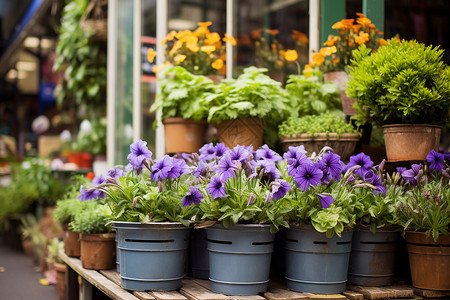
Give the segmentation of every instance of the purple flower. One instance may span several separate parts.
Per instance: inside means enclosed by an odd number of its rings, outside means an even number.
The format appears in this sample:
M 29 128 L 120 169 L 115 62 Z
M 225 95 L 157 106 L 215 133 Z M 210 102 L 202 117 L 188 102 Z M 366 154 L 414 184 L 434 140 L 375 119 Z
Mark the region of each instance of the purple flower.
M 386 189 L 382 184 L 382 182 L 379 176 L 374 173 L 374 172 L 370 170 L 364 174 L 364 181 L 368 182 L 369 183 L 374 186 L 375 186 L 376 190 L 373 191 L 376 196 L 380 191 L 382 192 L 384 197 L 386 196 Z
M 138 173 L 143 169 L 144 165 L 144 160 L 153 158 L 152 157 L 152 153 L 147 147 L 147 142 L 140 140 L 135 143 L 130 145 L 130 152 L 131 152 L 127 157 L 128 160 L 132 166 L 134 170 L 136 170 Z
M 100 198 L 104 198 L 99 196 L 102 194 L 103 194 L 104 197 L 104 193 L 101 192 L 101 191 L 94 188 L 85 189 L 82 185 L 80 188 L 80 195 L 77 196 L 77 200 L 78 199 L 81 201 L 85 201 Z
M 400 175 L 402 175 L 404 171 L 408 170 L 404 167 L 398 167 L 396 168 L 397 172 L 399 172 Z
M 219 158 L 223 156 L 229 149 L 229 148 L 224 145 L 226 144 L 221 143 L 217 143 L 215 146 L 215 153 L 216 157 L 220 157 Z
M 355 173 L 360 176 L 363 177 L 366 172 L 371 168 L 372 168 L 374 164 L 370 157 L 361 152 L 358 155 L 354 155 L 350 157 L 350 161 L 347 166 L 347 169 L 353 166 L 358 165 L 362 167 L 356 170 L 355 169 Z
M 330 207 L 330 205 L 334 202 L 334 198 L 330 195 L 326 194 L 317 194 L 315 195 L 319 198 L 322 208 L 326 208 Z
M 270 202 L 270 201 L 272 197 L 271 193 L 269 192 L 271 191 L 266 191 L 266 197 L 265 202 L 268 202 L 266 203 Z
M 295 181 L 302 191 L 306 191 L 309 189 L 310 185 L 317 186 L 320 182 L 321 177 L 322 179 L 323 173 L 316 165 L 302 164 L 297 170 L 296 174 L 293 177 L 294 181 Z
M 121 177 L 125 177 L 126 175 L 126 173 L 120 168 L 116 168 L 114 169 L 108 170 L 108 177 L 112 178 L 117 179 Z
M 340 160 L 340 156 L 332 152 L 328 152 L 322 156 L 322 158 L 319 163 L 319 165 L 323 167 L 327 172 L 328 174 L 332 176 L 334 180 L 339 180 L 342 172 L 342 165 Z
M 200 156 L 198 157 L 202 160 L 208 161 L 214 159 L 216 156 L 216 151 L 214 146 L 213 143 L 209 143 L 202 146 L 199 150 Z
M 245 146 L 237 145 L 237 146 L 227 152 L 228 153 L 229 153 L 231 160 L 233 160 L 241 162 L 241 164 L 243 164 L 249 159 L 251 159 L 252 154 L 252 150 L 249 150 L 249 148 Z
M 297 169 L 301 166 L 306 164 L 307 165 L 311 165 L 314 163 L 302 152 L 299 151 L 295 153 L 295 158 L 290 158 L 292 159 L 287 160 L 288 166 L 288 173 L 290 176 L 294 176 L 297 172 Z
M 183 207 L 189 206 L 193 204 L 200 204 L 200 203 L 203 198 L 203 194 L 196 188 L 191 186 L 186 194 L 182 200 L 181 204 L 182 204 Z
M 263 177 L 265 180 L 272 181 L 279 178 L 281 175 L 281 173 L 277 168 L 274 161 L 268 160 L 259 160 L 253 163 L 253 168 L 254 172 L 259 173 L 261 168 L 262 169 L 264 170 Z
M 253 203 L 254 197 L 254 193 L 251 193 L 248 201 L 247 206 L 251 205 Z
M 411 167 L 411 169 L 404 171 L 402 174 L 403 179 L 408 183 L 414 186 L 417 185 L 419 172 L 422 166 L 422 164 L 413 164 Z
M 211 181 L 206 185 L 206 189 L 213 199 L 225 197 L 226 194 L 225 189 L 225 185 L 220 179 L 219 175 L 214 175 L 211 179 Z
M 439 171 L 443 170 L 445 167 L 444 162 L 445 158 L 444 154 L 438 153 L 434 150 L 431 150 L 427 156 L 426 159 L 429 164 L 430 170 L 434 170 Z
M 171 158 L 167 155 L 165 155 L 162 159 L 155 163 L 152 167 L 150 176 L 152 181 L 158 181 L 166 179 L 169 175 L 169 171 L 172 169 L 173 165 Z
M 202 177 L 206 177 L 207 173 L 208 164 L 205 162 L 201 160 L 197 163 L 197 167 L 192 171 L 193 176 L 194 176 L 197 178 Z
M 274 151 L 272 150 L 265 144 L 266 145 L 261 146 L 256 152 L 254 156 L 256 160 L 263 159 L 272 161 L 276 162 L 281 160 L 282 159 L 281 156 Z
M 168 175 L 173 179 L 175 179 L 179 177 L 184 174 L 186 174 L 190 172 L 190 170 L 185 161 L 182 159 L 171 158 L 172 162 L 172 168 L 169 170 Z
M 231 159 L 229 153 L 226 153 L 220 160 L 217 166 L 217 171 L 216 169 L 217 174 L 219 174 L 221 181 L 226 182 L 228 178 L 233 178 L 235 175 L 235 171 L 238 170 L 239 166 L 238 162 Z
M 298 153 L 305 154 L 305 157 L 307 152 L 306 150 L 305 150 L 303 145 L 301 145 L 296 147 L 292 146 L 289 146 L 288 150 L 289 151 L 283 154 L 283 158 L 285 158 L 289 164 L 291 160 L 297 160 L 298 155 L 296 154 Z
M 287 193 L 291 187 L 291 186 L 287 181 L 281 180 L 277 180 L 273 182 L 272 183 L 272 187 L 271 192 L 274 199 L 276 201 L 284 197 Z

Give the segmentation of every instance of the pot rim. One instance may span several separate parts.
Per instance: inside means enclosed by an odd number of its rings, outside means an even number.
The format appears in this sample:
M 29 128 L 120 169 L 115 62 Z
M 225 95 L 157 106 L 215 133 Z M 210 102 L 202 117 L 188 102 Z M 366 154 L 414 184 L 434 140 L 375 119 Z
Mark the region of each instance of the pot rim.
M 114 228 L 118 229 L 117 225 L 120 228 L 161 228 L 170 227 L 174 229 L 178 229 L 191 228 L 191 226 L 187 227 L 180 222 L 155 222 L 143 223 L 137 222 L 117 221 L 113 221 L 112 223 L 114 224 Z
M 444 127 L 442 126 L 430 124 L 389 124 L 387 125 L 382 125 L 383 130 L 385 128 L 405 127 L 432 127 L 441 129 Z
M 204 119 L 199 120 L 189 119 L 185 119 L 181 117 L 170 117 L 162 120 L 162 122 L 164 125 L 168 124 L 187 123 L 191 124 L 203 125 L 207 124 L 207 121 Z

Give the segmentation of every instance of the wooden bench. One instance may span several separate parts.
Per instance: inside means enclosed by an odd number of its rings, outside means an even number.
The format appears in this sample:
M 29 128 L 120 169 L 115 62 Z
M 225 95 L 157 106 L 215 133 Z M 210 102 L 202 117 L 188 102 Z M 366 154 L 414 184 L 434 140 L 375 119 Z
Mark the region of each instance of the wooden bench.
M 78 299 L 83 300 L 93 300 L 92 295 L 94 287 L 114 300 L 309 300 L 341 300 L 348 299 L 352 300 L 375 299 L 392 299 L 396 298 L 411 299 L 424 299 L 420 296 L 416 296 L 412 287 L 408 286 L 393 286 L 377 288 L 373 288 L 355 287 L 349 286 L 347 291 L 341 294 L 327 295 L 320 295 L 304 293 L 299 293 L 287 290 L 283 282 L 274 280 L 269 283 L 269 290 L 262 295 L 246 296 L 228 296 L 212 292 L 209 287 L 209 281 L 190 278 L 183 279 L 183 285 L 181 289 L 177 291 L 165 292 L 140 292 L 124 290 L 121 286 L 119 273 L 114 270 L 106 270 L 98 271 L 85 269 L 82 267 L 80 259 L 69 257 L 63 251 L 59 251 L 59 257 L 69 266 L 67 275 L 66 300 L 73 300 Z

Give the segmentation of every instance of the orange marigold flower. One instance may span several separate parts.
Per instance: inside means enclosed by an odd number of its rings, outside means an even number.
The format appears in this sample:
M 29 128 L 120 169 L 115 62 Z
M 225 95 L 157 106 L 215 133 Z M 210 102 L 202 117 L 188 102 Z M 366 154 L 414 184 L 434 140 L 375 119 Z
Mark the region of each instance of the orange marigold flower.
M 153 62 L 156 55 L 156 53 L 153 48 L 149 48 L 147 54 L 147 56 L 148 62 L 152 63 Z
M 369 26 L 368 24 L 369 28 L 375 28 L 377 27 L 373 24 L 369 24 Z
M 210 21 L 206 21 L 208 22 L 198 22 L 197 25 L 201 27 L 207 27 L 212 25 L 212 22 Z
M 175 63 L 179 64 L 183 62 L 185 60 L 186 56 L 187 55 L 180 54 L 174 57 L 174 59 Z
M 258 29 L 251 31 L 251 34 L 252 38 L 257 39 L 261 38 L 261 34 L 262 30 L 261 28 L 259 29 Z
M 218 59 L 214 61 L 211 66 L 213 66 L 211 67 L 217 70 L 219 70 L 223 67 L 224 63 L 222 59 Z
M 220 35 L 216 32 L 211 33 L 207 34 L 206 35 L 205 43 L 211 45 L 215 44 L 216 43 L 221 39 Z
M 303 44 L 308 44 L 309 42 L 309 41 L 308 37 L 304 33 L 297 30 L 292 30 L 292 34 L 291 36 L 293 39 L 298 41 Z
M 326 46 L 334 46 L 337 41 L 338 41 L 338 37 L 334 36 L 333 37 L 329 36 L 328 40 L 323 44 Z
M 361 18 L 365 18 L 366 16 L 364 14 L 357 12 L 356 15 Z
M 336 23 L 332 26 L 332 29 L 351 29 L 353 25 L 354 21 L 354 19 L 344 19 Z
M 358 18 L 356 21 L 357 23 L 362 25 L 369 26 L 371 24 L 371 20 L 366 17 L 361 17 L 363 18 Z
M 200 49 L 201 51 L 206 53 L 209 54 L 215 51 L 216 49 L 217 48 L 213 45 L 204 45 L 206 46 L 202 46 Z
M 359 45 L 363 44 L 368 41 L 369 41 L 369 34 L 367 33 L 365 33 L 361 31 L 358 36 L 355 37 L 355 42 Z
M 88 172 L 86 175 L 86 179 L 87 177 L 90 181 L 91 180 L 95 177 L 95 174 L 92 172 Z
M 329 56 L 334 53 L 336 53 L 337 49 L 335 46 L 331 46 L 333 47 L 325 47 L 320 49 L 319 52 L 321 54 L 324 56 Z
M 377 40 L 378 44 L 381 46 L 383 46 L 387 44 L 387 41 L 385 39 L 381 38 L 380 38 L 378 39 Z
M 338 64 L 340 61 L 340 59 L 338 58 L 334 58 L 336 59 L 332 59 L 332 61 L 334 64 Z
M 279 30 L 275 29 L 265 29 L 266 32 L 272 35 L 276 35 L 279 34 Z
M 234 46 L 236 45 L 236 41 L 234 37 L 225 33 L 224 36 L 223 40 L 224 42 L 228 42 L 232 45 Z
M 360 30 L 362 26 L 363 25 L 357 24 L 353 25 L 352 28 L 353 32 L 358 33 L 359 33 Z
M 296 50 L 286 50 L 284 54 L 284 57 L 286 61 L 292 62 L 297 60 L 298 58 L 298 54 Z
M 324 56 L 320 53 L 313 53 L 312 56 L 312 60 L 315 65 L 319 66 L 323 64 L 324 62 Z
M 271 49 L 272 53 L 277 53 L 277 45 L 274 43 L 271 44 Z

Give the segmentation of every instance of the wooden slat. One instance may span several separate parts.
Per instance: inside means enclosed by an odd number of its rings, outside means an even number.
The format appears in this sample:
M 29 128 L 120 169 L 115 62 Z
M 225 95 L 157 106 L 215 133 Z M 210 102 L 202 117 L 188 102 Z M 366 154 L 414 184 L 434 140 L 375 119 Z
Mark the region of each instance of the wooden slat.
M 409 298 L 414 297 L 414 292 L 412 288 L 408 286 L 400 286 L 378 287 L 368 287 L 348 285 L 346 289 L 353 291 L 363 294 L 365 299 L 374 300 L 378 299 L 391 298 Z
M 150 294 L 158 300 L 188 300 L 187 298 L 179 293 L 174 291 L 162 292 L 156 291 L 150 292 Z
M 121 286 L 121 280 L 120 275 L 117 271 L 113 270 L 103 270 L 99 272 L 118 285 Z M 155 300 L 155 298 L 147 292 L 133 291 L 132 294 L 141 300 Z
M 205 288 L 210 290 L 210 282 L 209 280 L 197 279 L 192 278 L 191 280 L 197 284 Z
M 318 294 L 304 293 L 309 299 L 314 300 L 343 300 L 348 299 L 343 295 L 339 294 L 323 295 Z
M 450 298 L 450 291 L 442 291 L 426 290 L 417 288 L 413 288 L 415 294 L 416 294 L 423 297 L 430 298 Z
M 364 299 L 364 295 L 360 293 L 353 291 L 347 290 L 343 292 L 343 296 L 344 295 L 350 300 L 362 300 Z
M 66 255 L 62 249 L 59 253 L 59 257 L 76 272 L 82 276 L 86 280 L 101 291 L 114 300 L 140 300 L 133 295 L 102 275 L 98 271 L 85 269 L 83 268 L 79 259 L 75 258 L 71 258 Z
M 193 300 L 218 300 L 231 299 L 227 296 L 222 294 L 218 294 L 213 292 L 206 288 L 198 284 L 192 280 L 186 279 L 185 278 L 182 282 L 182 288 L 180 289 L 180 293 L 187 297 L 188 299 Z
M 280 288 L 270 287 L 268 292 L 264 293 L 264 297 L 269 300 L 305 300 L 309 299 L 307 296 L 302 293 L 300 293 Z
M 251 295 L 249 296 L 231 296 L 230 295 L 231 299 L 236 300 L 265 300 L 265 298 L 261 296 L 257 295 Z

